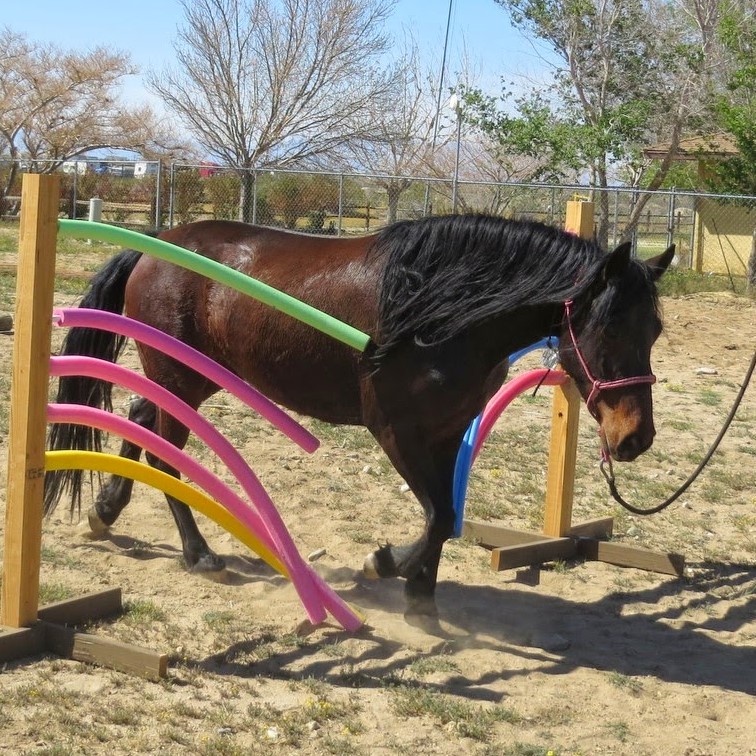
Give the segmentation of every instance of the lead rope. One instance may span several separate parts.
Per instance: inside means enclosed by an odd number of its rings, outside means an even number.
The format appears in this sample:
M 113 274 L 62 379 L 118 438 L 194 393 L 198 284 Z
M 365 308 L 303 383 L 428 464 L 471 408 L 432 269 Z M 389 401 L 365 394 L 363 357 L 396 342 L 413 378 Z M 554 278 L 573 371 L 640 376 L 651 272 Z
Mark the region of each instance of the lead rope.
M 708 463 L 718 447 L 736 414 L 756 367 L 756 351 L 755 351 L 743 383 L 721 430 L 710 448 L 702 460 L 693 472 L 677 491 L 659 505 L 648 509 L 640 509 L 628 503 L 619 493 L 617 489 L 611 458 L 603 431 L 599 431 L 602 447 L 600 468 L 608 484 L 611 495 L 619 504 L 632 513 L 639 515 L 650 515 L 663 510 L 679 498 L 690 486 L 696 479 Z

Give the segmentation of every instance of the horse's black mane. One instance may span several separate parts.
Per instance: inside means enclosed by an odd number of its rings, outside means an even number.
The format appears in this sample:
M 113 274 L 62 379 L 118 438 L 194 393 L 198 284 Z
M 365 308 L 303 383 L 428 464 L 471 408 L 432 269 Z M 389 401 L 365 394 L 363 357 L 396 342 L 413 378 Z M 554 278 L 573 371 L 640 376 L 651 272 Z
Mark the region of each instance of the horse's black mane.
M 493 316 L 512 311 L 520 307 L 560 303 L 577 296 L 594 281 L 600 270 L 604 253 L 598 244 L 543 224 L 482 215 L 454 215 L 399 222 L 387 227 L 379 235 L 370 254 L 387 256 L 379 303 L 379 356 L 406 339 L 414 338 L 427 345 L 444 341 Z

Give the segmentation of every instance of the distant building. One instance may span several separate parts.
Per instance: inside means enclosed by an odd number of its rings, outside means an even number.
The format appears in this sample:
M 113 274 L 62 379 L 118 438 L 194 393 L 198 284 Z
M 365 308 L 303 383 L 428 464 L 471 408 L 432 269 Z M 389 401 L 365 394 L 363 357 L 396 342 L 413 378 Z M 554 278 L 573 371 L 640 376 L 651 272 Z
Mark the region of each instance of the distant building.
M 83 159 L 75 159 L 73 160 L 64 161 L 61 165 L 61 171 L 66 174 L 73 174 L 84 175 L 89 171 L 90 161 Z
M 137 161 L 134 165 L 134 178 L 143 178 L 147 176 L 158 174 L 159 164 L 157 161 Z
M 213 176 L 220 171 L 221 167 L 218 163 L 210 162 L 201 162 L 199 169 L 199 174 L 201 178 L 208 178 Z
M 703 196 L 695 200 L 694 230 L 691 266 L 695 271 L 743 275 L 747 274 L 747 264 L 756 242 L 756 201 L 751 206 Z M 675 156 L 676 161 L 696 161 L 698 165 L 698 174 L 702 184 L 711 172 L 712 164 L 739 154 L 734 141 L 728 134 L 706 135 L 681 140 Z M 659 160 L 667 156 L 670 144 L 660 144 L 644 149 L 644 156 Z

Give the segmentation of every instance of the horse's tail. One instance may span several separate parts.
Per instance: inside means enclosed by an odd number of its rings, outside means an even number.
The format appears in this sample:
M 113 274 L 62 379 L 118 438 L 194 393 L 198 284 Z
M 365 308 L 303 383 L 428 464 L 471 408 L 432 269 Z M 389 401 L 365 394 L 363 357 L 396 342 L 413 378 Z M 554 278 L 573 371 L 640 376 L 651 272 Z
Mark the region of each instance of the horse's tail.
M 139 251 L 125 250 L 111 259 L 93 277 L 79 307 L 103 310 L 120 314 L 124 307 L 126 283 L 141 256 Z M 60 355 L 88 356 L 115 362 L 122 350 L 126 339 L 110 332 L 92 328 L 71 328 L 64 339 Z M 59 379 L 56 403 L 80 404 L 112 411 L 112 384 L 102 380 L 79 376 L 67 376 Z M 54 424 L 49 427 L 48 448 L 52 450 L 89 450 L 100 451 L 102 447 L 101 431 L 87 426 L 72 424 Z M 64 493 L 70 493 L 72 513 L 75 509 L 80 511 L 83 470 L 61 470 L 48 472 L 45 477 L 44 509 L 45 515 L 51 513 Z

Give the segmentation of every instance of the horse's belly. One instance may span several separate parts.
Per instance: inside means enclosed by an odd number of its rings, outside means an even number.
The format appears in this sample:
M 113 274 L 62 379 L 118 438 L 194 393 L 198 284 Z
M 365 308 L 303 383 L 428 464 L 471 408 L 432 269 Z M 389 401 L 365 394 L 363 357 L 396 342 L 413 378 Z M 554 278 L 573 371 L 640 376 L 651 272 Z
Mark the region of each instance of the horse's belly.
M 231 369 L 274 401 L 293 411 L 331 423 L 346 424 L 360 424 L 362 417 L 360 391 L 360 353 L 293 321 L 289 327 L 278 333 L 269 333 L 261 337 L 251 333 L 240 339 L 225 360 Z

